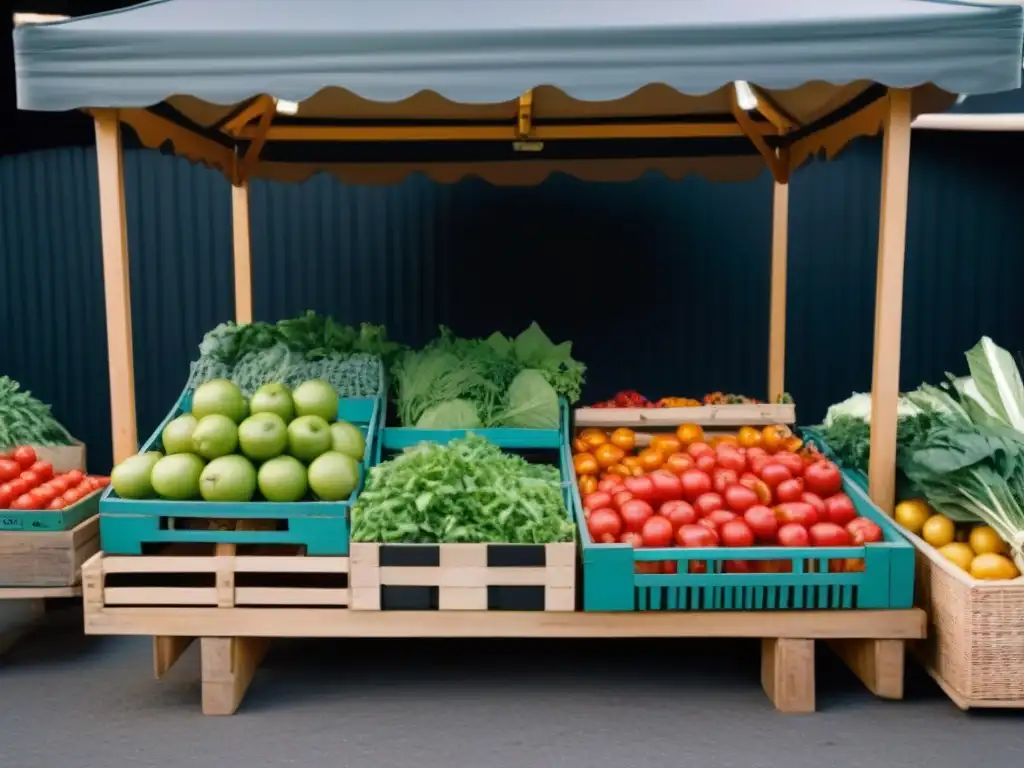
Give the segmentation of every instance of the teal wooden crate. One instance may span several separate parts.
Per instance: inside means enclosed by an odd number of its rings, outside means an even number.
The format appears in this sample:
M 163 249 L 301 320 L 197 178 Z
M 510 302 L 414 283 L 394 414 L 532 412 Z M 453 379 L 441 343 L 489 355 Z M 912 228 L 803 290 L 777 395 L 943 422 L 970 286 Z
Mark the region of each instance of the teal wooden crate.
M 100 501 L 100 527 L 101 547 L 107 554 L 142 554 L 143 546 L 149 544 L 172 543 L 285 544 L 305 546 L 308 555 L 347 555 L 349 542 L 349 510 L 362 488 L 367 473 L 379 454 L 378 445 L 384 411 L 383 388 L 377 397 L 346 398 L 339 401 L 338 418 L 352 423 L 360 429 L 366 439 L 366 449 L 362 460 L 359 486 L 348 500 L 339 502 L 305 501 L 286 503 L 262 501 L 228 503 L 200 501 L 130 500 L 119 498 L 111 487 L 105 491 Z M 196 530 L 179 528 L 176 523 L 188 520 L 233 520 L 274 521 L 276 530 Z M 192 391 L 185 390 L 176 405 L 140 450 L 159 450 L 162 430 L 169 421 L 190 410 Z
M 571 474 L 570 488 L 583 559 L 583 607 L 585 611 L 655 611 L 885 609 L 910 608 L 913 602 L 914 550 L 887 517 L 874 505 L 856 482 L 844 474 L 844 490 L 849 494 L 859 514 L 876 522 L 883 530 L 884 542 L 860 547 L 800 548 L 766 547 L 689 549 L 673 548 L 636 549 L 624 544 L 595 544 L 588 535 L 568 440 L 563 446 L 563 461 Z M 792 573 L 724 573 L 725 561 L 767 561 L 789 561 Z M 636 572 L 637 563 L 675 561 L 677 574 L 645 574 Z M 863 572 L 828 573 L 829 560 L 861 559 L 866 563 Z M 688 573 L 690 561 L 706 562 L 707 573 Z
M 71 530 L 83 521 L 98 513 L 102 490 L 97 490 L 72 505 L 61 510 L 0 510 L 0 531 L 62 531 Z

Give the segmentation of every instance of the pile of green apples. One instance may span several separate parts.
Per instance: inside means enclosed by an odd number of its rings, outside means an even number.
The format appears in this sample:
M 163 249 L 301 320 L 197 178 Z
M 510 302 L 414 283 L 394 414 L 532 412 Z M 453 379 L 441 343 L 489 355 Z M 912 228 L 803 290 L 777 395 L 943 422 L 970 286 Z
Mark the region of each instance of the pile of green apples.
M 280 383 L 265 384 L 248 401 L 234 383 L 220 378 L 200 385 L 193 394 L 191 410 L 167 423 L 161 434 L 162 451 L 150 451 L 132 456 L 113 469 L 110 482 L 118 496 L 125 499 L 203 500 L 213 502 L 249 502 L 257 495 L 270 502 L 293 502 L 309 499 L 336 501 L 348 499 L 358 486 L 360 467 L 366 448 L 363 432 L 349 422 L 337 420 L 339 396 L 332 386 L 323 380 L 305 381 L 292 391 Z

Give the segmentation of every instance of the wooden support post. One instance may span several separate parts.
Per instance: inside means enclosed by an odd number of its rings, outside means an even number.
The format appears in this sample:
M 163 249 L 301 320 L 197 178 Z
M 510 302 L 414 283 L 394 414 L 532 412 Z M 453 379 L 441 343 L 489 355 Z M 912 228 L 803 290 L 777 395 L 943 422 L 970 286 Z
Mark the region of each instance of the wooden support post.
M 762 661 L 761 676 L 763 688 L 778 710 L 787 713 L 807 713 L 815 711 L 815 672 L 814 639 L 763 638 L 762 643 Z
M 884 127 L 882 158 L 882 176 L 876 292 L 869 473 L 869 489 L 872 500 L 885 512 L 892 513 L 895 501 L 896 450 L 897 446 L 897 410 L 899 393 L 903 281 L 909 177 L 911 124 L 911 92 L 907 90 L 891 90 L 888 97 L 888 109 Z
M 268 638 L 216 637 L 203 637 L 201 642 L 202 686 L 202 706 L 204 715 L 230 715 L 236 712 L 261 660 L 265 654 L 269 644 Z
M 249 186 L 247 181 L 243 181 L 239 186 L 232 186 L 233 251 L 234 260 L 235 314 L 237 323 L 251 323 L 253 318 L 250 231 Z
M 836 640 L 828 642 L 835 652 L 872 693 L 879 697 L 889 699 L 903 699 L 904 688 L 905 642 L 901 640 L 885 639 L 859 639 L 855 640 Z
M 775 404 L 784 392 L 787 285 L 789 198 L 789 184 L 781 184 L 775 181 L 773 192 L 772 242 L 771 261 L 770 306 L 769 353 L 769 376 L 768 387 L 770 402 Z
M 110 387 L 113 455 L 116 464 L 137 452 L 138 446 L 136 421 L 127 228 L 123 172 L 124 161 L 119 118 L 117 110 L 96 110 L 94 114 L 96 135 L 102 245 Z
M 164 677 L 195 639 L 191 637 L 167 636 L 158 636 L 153 638 L 153 653 L 154 675 L 158 680 Z

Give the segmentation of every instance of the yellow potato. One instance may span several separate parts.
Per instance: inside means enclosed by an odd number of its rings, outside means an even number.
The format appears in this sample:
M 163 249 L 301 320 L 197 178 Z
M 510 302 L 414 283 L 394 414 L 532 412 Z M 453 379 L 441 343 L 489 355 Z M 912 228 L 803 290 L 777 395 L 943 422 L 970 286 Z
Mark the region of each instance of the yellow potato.
M 939 514 L 935 514 L 928 518 L 924 524 L 922 530 L 921 535 L 928 543 L 937 548 L 942 547 L 954 541 L 955 533 L 955 527 L 952 521 L 943 515 Z
M 894 516 L 897 523 L 912 533 L 920 535 L 925 522 L 934 513 L 923 499 L 914 499 L 901 502 L 895 508 Z
M 977 525 L 970 531 L 969 543 L 974 552 L 979 555 L 989 553 L 1004 554 L 1008 551 L 1008 547 L 995 530 L 989 526 L 985 525 Z
M 938 551 L 943 557 L 965 571 L 970 571 L 971 564 L 974 558 L 974 553 L 969 545 L 958 542 L 953 542 L 939 548 Z
M 986 553 L 975 557 L 971 564 L 970 572 L 971 576 L 977 579 L 992 580 L 1003 580 L 1017 578 L 1020 574 L 1013 562 L 1002 554 Z

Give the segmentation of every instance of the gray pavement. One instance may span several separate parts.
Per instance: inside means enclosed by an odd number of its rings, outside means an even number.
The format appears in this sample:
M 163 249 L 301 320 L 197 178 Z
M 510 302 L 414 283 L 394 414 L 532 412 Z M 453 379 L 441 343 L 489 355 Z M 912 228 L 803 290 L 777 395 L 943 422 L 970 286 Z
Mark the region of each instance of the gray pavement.
M 152 680 L 148 638 L 83 638 L 77 612 L 65 608 L 11 651 L 0 665 L 0 768 L 244 767 L 299 766 L 306 768 L 735 768 L 946 767 L 1019 765 L 1024 747 L 1024 712 L 960 712 L 917 668 L 911 668 L 905 702 L 876 701 L 824 647 L 818 651 L 818 714 L 802 716 L 776 714 L 760 687 L 755 642 L 636 641 L 278 641 L 258 673 L 239 714 L 225 719 L 202 717 L 197 649 L 192 648 L 163 682 Z

